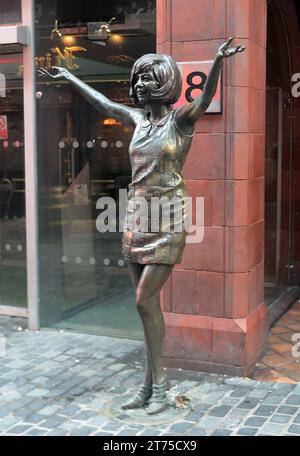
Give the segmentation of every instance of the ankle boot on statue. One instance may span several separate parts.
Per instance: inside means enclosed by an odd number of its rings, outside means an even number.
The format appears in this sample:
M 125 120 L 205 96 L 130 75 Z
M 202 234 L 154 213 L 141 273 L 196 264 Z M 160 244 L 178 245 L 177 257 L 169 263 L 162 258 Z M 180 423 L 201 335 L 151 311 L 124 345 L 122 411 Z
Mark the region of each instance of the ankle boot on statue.
M 160 413 L 166 410 L 169 406 L 169 405 L 166 394 L 166 384 L 165 382 L 159 385 L 153 384 L 152 389 L 152 395 L 148 405 L 147 404 L 146 411 L 148 415 L 152 415 Z
M 152 395 L 152 387 L 144 385 L 141 385 L 137 392 L 129 401 L 122 405 L 122 409 L 132 409 L 144 407 L 151 397 Z

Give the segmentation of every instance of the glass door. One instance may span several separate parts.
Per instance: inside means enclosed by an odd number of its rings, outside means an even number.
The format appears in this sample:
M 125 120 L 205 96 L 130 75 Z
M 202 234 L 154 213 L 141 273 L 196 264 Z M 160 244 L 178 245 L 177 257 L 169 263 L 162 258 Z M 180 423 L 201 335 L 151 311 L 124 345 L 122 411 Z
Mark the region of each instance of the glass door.
M 1 53 L 0 45 L 0 278 L 0 304 L 1 308 L 8 306 L 17 307 L 27 307 L 26 247 L 25 179 L 24 170 L 24 125 L 23 102 L 23 76 L 22 53 L 13 54 Z
M 99 114 L 67 80 L 37 78 L 37 110 L 39 197 L 41 325 L 133 338 L 143 338 L 141 322 L 135 308 L 134 292 L 126 265 L 121 254 L 121 233 L 118 229 L 119 190 L 126 190 L 131 178 L 131 172 L 128 148 L 132 133 L 132 129 L 116 120 Z M 133 104 L 128 95 L 130 72 L 134 61 L 143 54 L 154 52 L 156 47 L 155 26 L 155 1 L 115 2 L 80 2 L 71 8 L 67 2 L 51 2 L 47 0 L 38 2 L 38 12 L 36 24 L 36 66 L 55 73 L 53 66 L 64 67 L 79 78 L 114 101 L 127 104 Z M 99 202 L 100 198 L 108 198 L 115 203 L 116 231 L 100 232 L 97 225 L 98 216 L 107 208 L 101 208 Z

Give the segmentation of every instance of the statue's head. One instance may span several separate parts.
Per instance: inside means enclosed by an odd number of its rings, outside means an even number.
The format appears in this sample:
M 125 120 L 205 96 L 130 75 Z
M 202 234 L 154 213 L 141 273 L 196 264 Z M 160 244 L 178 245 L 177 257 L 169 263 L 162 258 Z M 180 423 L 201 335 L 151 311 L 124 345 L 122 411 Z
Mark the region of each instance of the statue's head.
M 135 103 L 139 102 L 137 95 L 135 91 L 135 86 L 141 74 L 146 73 L 150 73 L 155 83 L 151 92 L 151 99 L 157 101 L 168 104 L 174 104 L 180 97 L 182 86 L 181 74 L 177 64 L 171 56 L 163 54 L 146 54 L 137 60 L 134 64 L 131 72 L 130 87 L 129 94 L 131 98 Z

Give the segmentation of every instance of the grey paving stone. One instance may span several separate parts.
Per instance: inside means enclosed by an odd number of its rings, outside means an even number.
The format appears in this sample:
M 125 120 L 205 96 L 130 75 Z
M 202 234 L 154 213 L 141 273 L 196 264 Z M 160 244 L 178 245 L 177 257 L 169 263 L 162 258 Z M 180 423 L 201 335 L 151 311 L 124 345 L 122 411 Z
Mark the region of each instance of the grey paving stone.
M 296 385 L 295 384 L 291 384 L 283 383 L 277 382 L 279 383 L 274 383 L 274 391 L 277 390 L 281 393 L 285 395 L 294 390 Z
M 200 403 L 198 403 L 193 406 L 193 409 L 195 413 L 198 412 L 205 412 L 209 410 L 212 406 L 212 404 Z
M 29 429 L 24 435 L 31 436 L 42 436 L 46 435 L 49 431 L 49 429 L 37 428 L 31 428 L 33 429 Z
M 289 395 L 285 402 L 288 405 L 299 406 L 300 404 L 300 394 L 292 394 L 290 395 Z
M 289 406 L 282 406 L 277 409 L 277 413 L 282 414 L 291 415 L 295 415 L 293 414 L 297 413 L 298 409 L 297 407 Z
M 32 411 L 37 411 L 47 406 L 48 402 L 47 400 L 43 399 L 35 398 L 31 398 L 31 403 L 28 404 L 28 408 Z
M 49 405 L 39 410 L 39 414 L 43 415 L 48 416 L 55 414 L 61 408 L 54 405 Z
M 240 383 L 242 379 L 238 377 L 229 377 L 224 379 L 224 383 L 232 386 L 238 386 Z
M 255 388 L 256 389 L 251 390 L 247 396 L 247 398 L 251 398 L 264 399 L 264 401 L 266 397 L 269 393 L 269 391 L 268 390 Z
M 65 418 L 57 415 L 58 416 L 52 416 L 48 418 L 41 423 L 41 426 L 51 429 L 55 428 L 59 426 L 63 423 L 65 422 Z
M 257 382 L 255 380 L 248 378 L 241 378 L 239 384 L 240 386 L 244 387 L 248 387 L 252 388 L 256 386 Z
M 196 410 L 198 411 L 194 411 L 188 414 L 186 418 L 189 421 L 197 422 L 200 418 L 204 416 L 204 412 L 200 411 Z
M 260 427 L 266 422 L 267 418 L 263 417 L 255 416 L 247 419 L 244 424 L 247 426 L 258 428 Z
M 227 415 L 232 408 L 233 407 L 231 407 L 227 405 L 222 405 L 215 407 L 209 411 L 209 415 L 212 416 L 219 417 L 223 417 Z
M 212 434 L 212 436 L 230 436 L 232 433 L 232 431 L 225 429 L 219 429 L 215 430 Z
M 118 421 L 114 421 L 108 420 L 102 427 L 103 430 L 108 431 L 113 431 L 120 430 L 121 426 L 121 423 Z
M 103 435 L 107 436 L 120 435 L 202 436 L 207 435 L 222 436 L 233 435 L 298 435 L 300 424 L 299 402 L 300 394 L 300 385 L 279 384 L 268 382 L 258 382 L 251 379 L 199 373 L 190 371 L 185 372 L 170 369 L 170 379 L 178 394 L 186 394 L 192 401 L 193 410 L 181 421 L 148 428 L 144 425 L 127 425 L 125 421 L 126 416 L 120 412 L 119 421 L 103 415 L 103 407 L 118 396 L 136 388 L 142 380 L 144 358 L 143 343 L 93 335 L 44 330 L 37 334 L 29 332 L 12 330 L 13 326 L 18 326 L 17 320 L 0 316 L 0 333 L 5 330 L 9 341 L 8 357 L 0 360 L 0 432 L 11 436 L 11 430 L 15 428 L 16 435 Z
M 204 417 L 200 419 L 198 423 L 199 427 L 201 427 L 205 429 L 208 428 L 215 429 L 218 427 L 221 420 L 221 418 L 220 417 L 204 416 Z
M 39 423 L 43 420 L 45 420 L 45 416 L 44 415 L 40 415 L 37 413 L 35 414 L 33 414 L 27 415 L 25 419 L 24 420 L 26 423 L 30 423 L 35 424 Z
M 237 407 L 241 409 L 253 409 L 259 405 L 260 403 L 258 399 L 254 398 L 248 398 L 250 399 L 246 399 L 240 403 Z
M 49 390 L 38 388 L 36 388 L 34 389 L 28 393 L 30 396 L 35 397 L 42 397 L 46 394 L 50 392 Z
M 92 434 L 95 432 L 97 432 L 97 428 L 96 427 L 86 426 L 82 426 L 82 427 L 72 430 L 70 435 L 75 436 L 87 436 Z
M 258 407 L 254 412 L 255 415 L 268 417 L 272 415 L 272 414 L 276 409 L 276 407 L 275 406 L 267 405 L 262 405 Z
M 169 431 L 179 433 L 184 433 L 188 431 L 193 425 L 194 427 L 194 423 L 190 422 L 182 421 L 184 422 L 180 422 L 173 425 L 169 428 Z
M 300 394 L 300 384 L 297 384 L 294 389 L 293 392 L 296 394 Z M 300 369 L 300 365 L 299 363 L 299 367 Z
M 281 403 L 282 401 L 282 396 L 276 395 L 270 395 L 263 400 L 263 404 L 266 405 L 277 405 Z
M 219 401 L 223 396 L 223 393 L 218 391 L 213 391 L 215 392 L 208 393 L 208 394 L 203 397 L 205 398 L 203 398 L 206 403 L 209 403 L 215 405 L 215 403 Z
M 239 426 L 242 422 L 244 419 L 243 417 L 233 416 L 229 416 L 227 415 L 219 424 L 220 427 L 225 428 L 233 429 L 239 427 Z
M 20 423 L 20 419 L 18 418 L 13 417 L 12 415 L 8 415 L 8 416 L 1 420 L 0 425 L 0 431 L 2 432 Z
M 291 418 L 289 415 L 281 415 L 278 414 L 274 415 L 270 418 L 270 422 L 285 424 L 289 422 Z
M 80 412 L 81 409 L 78 406 L 74 405 L 68 405 L 70 406 L 63 407 L 61 411 L 59 412 L 63 415 L 68 416 L 73 416 Z
M 31 428 L 31 425 L 20 425 L 22 424 L 11 427 L 7 432 L 10 434 L 17 435 L 25 433 L 27 431 Z
M 233 408 L 229 414 L 229 416 L 238 417 L 245 417 L 251 413 L 252 413 L 252 410 L 250 409 L 245 409 L 235 408 L 234 410 Z
M 235 389 L 231 394 L 232 397 L 243 397 L 247 396 L 247 395 L 251 390 L 251 388 L 247 387 L 242 387 Z
M 300 425 L 300 412 L 294 419 L 294 423 L 299 423 Z
M 47 436 L 63 436 L 67 435 L 68 431 L 64 429 L 58 428 L 51 431 L 52 432 L 47 433 Z
M 156 429 L 151 428 L 149 429 L 144 430 L 141 432 L 137 434 L 140 436 L 158 436 L 162 433 L 160 431 Z
M 93 434 L 93 436 L 111 436 L 116 435 L 112 432 L 106 431 L 100 431 L 98 432 Z
M 125 429 L 115 435 L 122 436 L 135 436 L 139 433 L 138 432 L 137 430 L 129 429 Z
M 256 435 L 258 428 L 248 427 L 244 427 L 240 429 L 239 429 L 237 433 L 237 435 L 252 436 Z
M 91 410 L 84 410 L 86 411 L 82 411 L 73 418 L 80 421 L 86 421 L 90 419 L 91 418 L 96 417 L 95 411 Z
M 267 423 L 261 428 L 261 432 L 262 432 L 273 435 L 280 435 L 284 427 L 284 425 L 282 424 L 271 423 Z
M 291 425 L 288 429 L 289 433 L 293 434 L 300 435 L 300 425 L 295 424 Z
M 190 431 L 189 429 L 188 435 L 191 436 L 207 436 L 207 433 L 205 429 L 200 427 L 193 427 Z
M 89 424 L 93 424 L 92 425 L 101 427 L 102 426 L 109 421 L 109 419 L 108 417 L 99 415 L 100 416 L 96 416 L 89 419 Z M 76 418 L 75 416 L 74 418 Z

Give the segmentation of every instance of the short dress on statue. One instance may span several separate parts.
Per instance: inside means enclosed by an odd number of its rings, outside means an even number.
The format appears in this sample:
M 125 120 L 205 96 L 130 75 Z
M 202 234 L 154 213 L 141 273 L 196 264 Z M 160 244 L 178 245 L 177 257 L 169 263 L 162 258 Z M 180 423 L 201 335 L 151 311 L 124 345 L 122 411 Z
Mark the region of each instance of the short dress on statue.
M 126 211 L 122 242 L 122 253 L 127 262 L 146 264 L 160 263 L 165 264 L 175 264 L 181 262 L 186 239 L 186 221 L 188 216 L 187 193 L 182 174 L 183 167 L 186 157 L 191 145 L 193 135 L 182 134 L 175 121 L 175 111 L 171 111 L 155 125 L 150 122 L 146 113 L 140 115 L 129 148 L 129 152 L 132 170 L 132 181 L 128 188 Z

